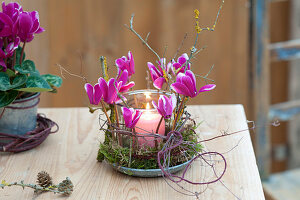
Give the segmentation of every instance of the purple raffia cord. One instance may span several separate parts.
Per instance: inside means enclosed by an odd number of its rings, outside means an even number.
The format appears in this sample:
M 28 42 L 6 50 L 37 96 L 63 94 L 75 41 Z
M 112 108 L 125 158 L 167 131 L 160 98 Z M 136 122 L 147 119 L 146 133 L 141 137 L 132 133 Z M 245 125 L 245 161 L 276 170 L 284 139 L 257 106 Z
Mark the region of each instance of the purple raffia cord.
M 159 168 L 161 169 L 163 174 L 174 183 L 178 183 L 182 181 L 195 185 L 205 184 L 209 184 L 214 183 L 218 181 L 222 178 L 226 171 L 227 167 L 227 165 L 225 157 L 221 154 L 217 152 L 207 152 L 199 154 L 192 159 L 185 168 L 183 173 L 182 176 L 177 176 L 172 174 L 165 170 L 165 164 L 166 160 L 165 156 L 163 159 L 164 161 L 164 165 L 161 164 L 161 159 L 163 155 L 166 155 L 166 153 L 170 153 L 171 150 L 179 146 L 183 143 L 182 136 L 179 132 L 175 131 L 170 131 L 167 136 L 168 140 L 166 144 L 162 150 L 158 152 L 157 157 Z M 188 169 L 192 163 L 193 162 L 200 157 L 206 160 L 202 157 L 206 155 L 217 155 L 221 157 L 224 162 L 224 169 L 220 176 L 219 176 L 214 180 L 206 182 L 193 182 L 188 180 L 184 178 L 186 173 Z M 174 145 L 167 146 L 170 140 L 176 140 Z M 174 178 L 178 178 L 180 180 L 175 180 Z M 175 137 L 177 136 L 178 138 Z
M 7 152 L 13 152 L 15 153 L 25 151 L 33 148 L 39 145 L 47 138 L 49 134 L 56 133 L 59 129 L 58 125 L 54 122 L 48 118 L 44 117 L 39 114 L 37 118 L 38 125 L 36 129 L 33 131 L 31 131 L 22 136 L 20 135 L 16 135 L 4 133 L 0 133 L 0 139 L 7 139 L 12 140 L 9 144 L 5 144 L 1 149 L 1 144 L 0 147 L 0 151 Z M 50 130 L 54 127 L 56 127 L 56 130 L 52 131 Z
M 221 135 L 206 139 L 195 142 L 184 141 L 181 132 L 186 131 L 184 126 L 187 121 L 190 120 L 196 125 L 194 120 L 190 119 L 190 115 L 185 111 L 186 118 L 181 116 L 182 123 L 176 126 L 175 130 L 170 132 L 165 136 L 159 135 L 152 132 L 142 133 L 138 133 L 138 137 L 141 137 L 148 141 L 146 138 L 157 138 L 164 139 L 165 143 L 162 149 L 158 152 L 156 157 L 158 165 L 161 170 L 163 174 L 164 179 L 168 185 L 178 192 L 185 195 L 199 197 L 199 195 L 206 190 L 208 185 L 220 181 L 223 185 L 228 190 L 237 198 L 239 198 L 229 190 L 224 184 L 221 180 L 225 173 L 227 169 L 227 163 L 225 158 L 222 153 L 211 151 L 213 152 L 207 152 L 203 151 L 199 154 L 195 147 L 196 144 L 207 142 L 212 140 L 250 130 L 255 129 L 255 125 L 253 121 L 253 126 L 247 129 L 236 131 L 231 133 L 227 133 L 224 131 Z M 191 166 L 191 164 L 199 158 L 212 168 L 215 178 L 209 178 L 214 180 L 199 182 L 193 182 L 185 178 L 187 171 Z M 176 152 L 170 152 L 179 146 L 179 151 L 184 155 L 189 151 L 195 152 L 195 156 L 192 159 L 188 161 L 181 176 L 178 176 L 170 173 L 169 169 L 170 165 L 170 160 L 171 154 L 176 156 Z M 201 192 L 194 192 L 190 191 L 182 186 L 182 181 L 188 184 L 197 185 L 206 185 L 206 188 Z M 121 128 L 114 125 L 116 124 L 111 124 L 114 128 L 114 130 L 108 130 L 109 131 L 125 135 L 132 136 L 132 132 Z M 223 161 L 224 165 L 222 173 L 219 176 L 216 172 L 216 164 L 211 162 L 219 163 L 219 162 Z M 276 121 L 271 124 L 274 126 L 278 126 L 280 122 Z M 172 182 L 183 191 L 181 191 L 170 184 L 170 183 Z M 218 156 L 222 159 L 213 158 L 211 156 Z M 191 129 L 195 134 L 197 134 L 195 130 Z M 107 130 L 102 126 L 101 129 L 103 130 Z M 149 152 L 150 157 L 154 156 Z M 234 147 L 227 152 L 229 152 L 239 144 Z M 119 124 L 123 125 L 124 128 L 124 124 Z M 208 156 L 208 158 L 204 157 Z

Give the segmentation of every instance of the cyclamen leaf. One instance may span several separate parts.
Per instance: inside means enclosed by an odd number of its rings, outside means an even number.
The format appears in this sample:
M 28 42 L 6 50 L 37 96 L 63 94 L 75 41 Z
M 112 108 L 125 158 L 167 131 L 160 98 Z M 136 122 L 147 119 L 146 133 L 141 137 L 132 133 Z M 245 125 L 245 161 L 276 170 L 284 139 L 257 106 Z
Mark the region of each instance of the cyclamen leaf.
M 51 91 L 53 90 L 49 84 L 40 76 L 29 76 L 26 83 L 26 88 L 22 88 L 16 89 L 17 91 L 32 92 L 40 92 Z
M 53 90 L 51 89 L 44 88 L 34 87 L 29 87 L 31 88 L 27 88 L 15 89 L 18 91 L 28 92 L 32 93 L 41 92 L 50 92 Z
M 30 73 L 31 76 L 40 76 L 40 74 L 37 68 L 35 71 Z
M 10 83 L 10 79 L 8 75 L 5 73 L 1 72 L 0 75 L 0 91 L 6 91 L 11 89 L 16 88 L 26 83 L 27 77 L 26 75 L 21 74 L 17 76 L 13 79 L 12 84 Z
M 51 89 L 50 85 L 40 76 L 29 76 L 26 83 L 27 87 L 35 87 L 46 88 Z
M 21 86 L 26 83 L 27 79 L 27 76 L 22 74 L 21 74 L 17 76 L 16 76 L 13 81 L 11 87 L 11 89 L 16 88 L 20 86 Z
M 12 90 L 8 91 L 0 91 L 0 108 L 3 107 L 4 107 L 12 103 L 16 98 L 18 94 L 18 91 Z
M 7 69 L 5 73 L 11 78 L 11 77 L 15 76 L 15 72 L 10 69 Z
M 52 91 L 52 89 L 51 87 L 46 80 L 45 80 L 40 76 L 29 76 L 26 83 L 26 88 L 17 89 L 18 91 L 35 92 Z
M 10 78 L 9 77 L 6 73 L 2 72 L 0 72 L 0 91 L 5 91 L 9 90 L 11 86 L 10 82 Z
M 25 60 L 22 64 L 22 66 L 18 64 L 14 66 L 14 69 L 18 71 L 22 74 L 26 74 L 35 72 L 36 71 L 35 69 L 35 65 L 33 61 L 29 60 Z
M 61 77 L 54 75 L 50 74 L 46 74 L 41 76 L 51 85 L 56 87 L 60 87 L 62 85 L 62 81 Z

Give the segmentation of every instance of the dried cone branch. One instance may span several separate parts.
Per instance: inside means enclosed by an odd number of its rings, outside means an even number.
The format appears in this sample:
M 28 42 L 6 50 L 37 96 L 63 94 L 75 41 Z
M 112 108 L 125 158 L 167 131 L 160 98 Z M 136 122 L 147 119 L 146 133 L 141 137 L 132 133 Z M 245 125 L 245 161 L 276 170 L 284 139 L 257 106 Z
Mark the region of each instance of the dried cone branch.
M 73 184 L 69 178 L 67 176 L 67 178 L 60 183 L 59 183 L 58 187 L 58 191 L 63 192 L 64 195 L 70 195 L 73 191 L 73 186 L 74 188 Z
M 52 183 L 52 179 L 48 173 L 44 171 L 42 171 L 38 173 L 37 178 L 37 182 L 39 186 L 40 184 L 40 186 L 45 188 L 50 186 L 54 183 Z

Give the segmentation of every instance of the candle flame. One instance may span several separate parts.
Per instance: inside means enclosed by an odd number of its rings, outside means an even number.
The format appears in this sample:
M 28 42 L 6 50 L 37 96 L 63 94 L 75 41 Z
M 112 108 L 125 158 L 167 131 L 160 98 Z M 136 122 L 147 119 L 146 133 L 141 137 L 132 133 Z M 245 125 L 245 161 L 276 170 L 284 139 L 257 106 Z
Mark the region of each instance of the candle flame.
M 146 99 L 150 99 L 151 98 L 150 93 L 151 92 L 148 92 L 144 93 L 146 97 Z
M 150 106 L 148 102 L 146 105 L 146 109 L 149 110 L 150 108 Z

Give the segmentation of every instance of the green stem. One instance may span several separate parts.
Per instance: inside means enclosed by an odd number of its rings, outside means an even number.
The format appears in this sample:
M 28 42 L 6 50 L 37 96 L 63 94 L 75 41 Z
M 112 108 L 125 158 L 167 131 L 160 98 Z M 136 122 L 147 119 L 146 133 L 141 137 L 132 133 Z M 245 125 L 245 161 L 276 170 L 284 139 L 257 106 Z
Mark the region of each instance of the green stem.
M 164 119 L 163 115 L 160 120 L 156 129 L 156 132 L 154 132 L 158 134 L 159 129 L 163 119 Z
M 136 151 L 137 150 L 139 146 L 138 143 L 138 139 L 135 128 L 133 128 L 133 135 L 135 136 L 133 136 L 135 140 L 135 146 L 134 150 Z
M 15 49 L 13 56 L 12 68 L 13 70 L 16 62 L 16 51 Z
M 20 58 L 19 64 L 21 65 L 22 63 L 24 52 L 25 47 L 26 43 L 25 41 L 23 44 L 23 45 L 21 53 Z
M 130 139 L 130 144 L 129 149 L 130 147 L 129 156 L 129 161 L 128 166 L 130 169 L 131 165 L 132 157 L 132 152 L 133 144 L 132 146 L 133 142 L 133 138 L 131 134 Z M 132 131 L 133 133 L 133 130 Z
M 106 117 L 110 126 L 111 122 L 111 121 L 107 113 L 106 108 L 104 104 L 103 100 L 100 101 L 104 114 L 105 112 Z
M 156 129 L 156 132 L 154 133 L 158 134 L 159 129 L 163 119 L 164 119 L 162 115 L 161 118 Z M 158 141 L 156 136 L 154 142 L 155 140 L 155 148 L 158 149 Z
M 108 123 L 108 129 L 111 129 L 112 128 L 111 125 L 112 124 L 111 121 L 110 117 L 109 117 L 105 106 L 103 100 L 100 101 L 104 114 L 105 113 Z M 111 131 L 111 133 L 108 131 L 106 131 L 105 134 L 105 139 L 104 143 L 108 143 L 109 139 L 109 136 L 110 134 L 113 139 L 114 137 L 114 135 Z
M 172 130 L 176 130 L 175 129 L 177 123 L 178 117 L 182 109 L 186 96 L 184 96 L 182 100 L 178 110 L 174 121 Z
M 118 111 L 117 106 L 115 103 L 114 106 L 116 115 L 116 119 L 117 127 L 119 128 L 120 127 L 119 122 Z M 117 135 L 118 139 L 118 144 L 122 147 L 123 147 L 122 136 L 121 138 L 121 133 L 118 133 L 118 137 Z
M 116 113 L 114 107 L 114 105 L 112 104 L 110 104 L 111 114 L 110 115 L 110 119 L 111 123 L 115 123 L 116 119 Z M 116 137 L 114 133 L 112 131 L 112 139 L 116 141 Z M 112 125 L 111 128 L 112 129 L 113 129 Z

